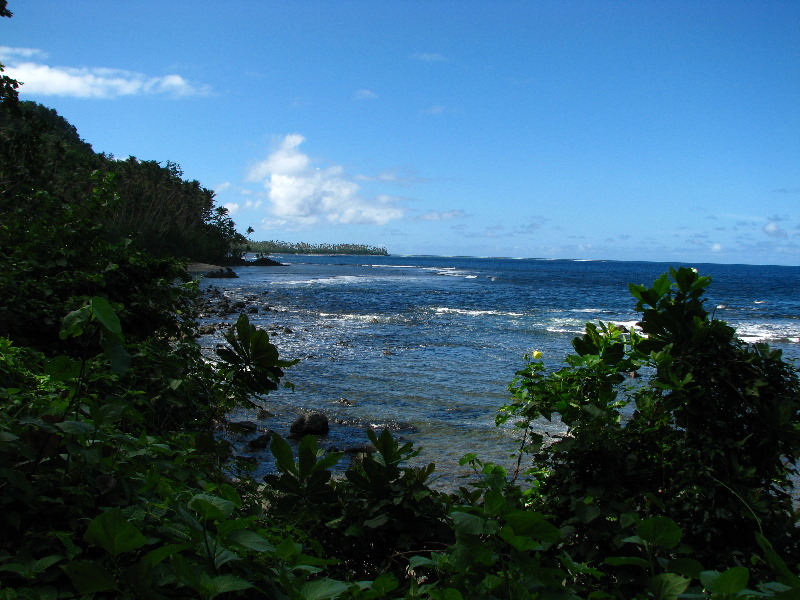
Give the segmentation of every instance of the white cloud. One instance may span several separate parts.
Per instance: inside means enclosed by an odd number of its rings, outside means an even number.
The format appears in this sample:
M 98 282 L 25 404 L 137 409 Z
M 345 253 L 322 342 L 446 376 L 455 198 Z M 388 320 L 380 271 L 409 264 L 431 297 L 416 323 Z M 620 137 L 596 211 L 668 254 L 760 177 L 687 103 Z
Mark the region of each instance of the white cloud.
M 20 94 L 36 94 L 40 95 L 106 99 L 134 95 L 164 95 L 172 97 L 183 97 L 209 94 L 210 86 L 193 84 L 178 74 L 171 74 L 164 76 L 150 76 L 136 72 L 112 68 L 50 66 L 33 60 L 44 60 L 47 54 L 37 49 L 0 47 L 0 59 L 7 61 L 6 74 L 24 84 L 20 88 Z
M 438 53 L 415 53 L 411 55 L 412 60 L 413 59 L 425 62 L 447 62 L 450 60 L 448 58 Z
M 385 170 L 375 175 L 370 175 L 358 174 L 354 176 L 354 179 L 359 181 L 385 183 L 395 184 L 403 186 L 414 184 L 427 182 L 427 179 L 419 177 L 413 174 L 399 174 L 393 170 Z
M 360 89 L 355 92 L 353 96 L 353 100 L 366 100 L 377 99 L 378 95 L 370 90 L 366 89 Z
M 43 60 L 47 58 L 47 54 L 43 51 L 39 49 L 29 48 L 17 48 L 4 46 L 0 46 L 0 61 L 15 62 L 21 60 L 38 59 Z
M 767 236 L 775 238 L 783 238 L 787 237 L 788 233 L 775 223 L 774 221 L 770 221 L 761 229 Z
M 713 252 L 718 252 L 722 251 L 723 247 L 720 243 L 715 243 L 711 245 L 710 250 Z
M 251 168 L 247 175 L 248 181 L 262 181 L 274 173 L 283 175 L 287 174 L 300 173 L 308 169 L 309 157 L 302 153 L 297 149 L 305 138 L 299 134 L 288 134 L 284 138 L 277 149 L 265 160 L 258 163 Z
M 452 210 L 443 212 L 435 211 L 429 211 L 419 216 L 419 220 L 428 221 L 444 221 L 464 217 L 465 213 L 461 210 Z
M 251 181 L 263 181 L 267 190 L 271 216 L 266 222 L 271 226 L 301 228 L 324 222 L 335 224 L 359 224 L 382 225 L 402 217 L 405 212 L 396 205 L 396 198 L 386 195 L 379 195 L 371 199 L 362 198 L 359 185 L 346 176 L 342 167 L 337 165 L 324 168 L 313 167 L 310 158 L 298 149 L 304 140 L 300 134 L 289 134 L 282 139 L 275 150 L 264 160 L 256 164 L 248 171 L 247 178 Z

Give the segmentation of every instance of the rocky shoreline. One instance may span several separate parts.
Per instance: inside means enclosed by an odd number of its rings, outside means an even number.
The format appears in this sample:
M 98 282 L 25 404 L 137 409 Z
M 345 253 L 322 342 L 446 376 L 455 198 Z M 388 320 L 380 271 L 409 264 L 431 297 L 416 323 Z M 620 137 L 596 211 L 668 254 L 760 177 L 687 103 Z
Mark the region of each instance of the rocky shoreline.
M 323 407 L 277 406 L 268 397 L 264 401 L 265 406 L 256 412 L 242 411 L 229 415 L 226 421 L 218 424 L 217 432 L 220 437 L 231 443 L 237 458 L 253 463 L 260 474 L 274 471 L 272 455 L 269 450 L 269 439 L 277 433 L 292 442 L 306 435 L 318 436 L 320 446 L 355 457 L 375 451 L 366 434 L 367 430 L 389 429 L 394 435 L 412 434 L 417 431 L 413 425 L 394 421 L 375 423 L 345 417 L 341 413 L 356 404 L 345 398 L 333 400 L 329 411 Z M 198 305 L 200 344 L 209 357 L 213 359 L 213 350 L 221 341 L 222 333 L 232 327 L 239 314 L 257 315 L 270 312 L 281 313 L 269 303 L 269 292 L 243 294 L 209 285 L 202 290 Z M 290 336 L 296 334 L 292 328 L 276 322 L 264 327 L 270 336 Z M 200 265 L 195 272 L 202 273 L 206 267 L 215 265 Z M 315 358 L 309 355 L 306 360 Z

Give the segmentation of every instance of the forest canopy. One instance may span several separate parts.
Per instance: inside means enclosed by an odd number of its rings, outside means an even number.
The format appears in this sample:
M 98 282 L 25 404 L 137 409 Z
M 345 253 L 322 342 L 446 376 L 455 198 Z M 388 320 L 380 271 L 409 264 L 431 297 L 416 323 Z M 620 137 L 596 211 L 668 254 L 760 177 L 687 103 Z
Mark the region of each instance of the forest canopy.
M 7 102 L 7 108 L 0 113 L 0 207 L 4 214 L 14 214 L 20 230 L 33 227 L 39 218 L 65 204 L 82 209 L 101 225 L 107 239 L 132 239 L 140 247 L 157 256 L 168 256 L 222 264 L 233 258 L 237 248 L 244 240 L 224 207 L 215 206 L 214 193 L 195 180 L 185 180 L 179 166 L 172 162 L 161 163 L 132 157 L 122 160 L 94 151 L 90 145 L 80 138 L 76 129 L 53 109 L 31 101 L 18 101 L 14 98 Z M 105 197 L 101 206 L 89 207 L 87 199 L 99 182 L 103 182 Z

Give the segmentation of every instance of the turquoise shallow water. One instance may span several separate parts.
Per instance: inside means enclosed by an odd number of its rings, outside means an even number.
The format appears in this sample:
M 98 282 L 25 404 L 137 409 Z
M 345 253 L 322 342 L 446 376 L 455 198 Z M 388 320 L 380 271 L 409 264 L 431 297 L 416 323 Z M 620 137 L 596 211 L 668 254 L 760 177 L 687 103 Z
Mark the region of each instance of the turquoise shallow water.
M 463 453 L 474 452 L 486 459 L 508 464 L 516 443 L 510 431 L 493 426 L 497 408 L 509 398 L 506 389 L 527 352 L 538 349 L 554 367 L 571 351 L 570 339 L 582 332 L 585 322 L 602 320 L 631 325 L 638 319 L 627 283 L 650 284 L 671 266 L 664 263 L 436 257 L 277 256 L 285 267 L 239 267 L 239 279 L 203 281 L 202 286 L 217 287 L 227 296 L 260 310 L 250 320 L 267 330 L 283 356 L 302 360 L 286 373 L 296 391 L 281 390 L 269 396 L 264 403 L 276 416 L 258 424 L 286 435 L 290 421 L 303 410 L 320 410 L 333 420 L 332 432 L 319 444 L 341 448 L 365 442 L 364 428 L 388 426 L 423 449 L 420 462 L 434 462 L 445 483 L 464 470 L 456 466 Z M 735 328 L 745 341 L 764 341 L 781 348 L 788 359 L 800 359 L 800 267 L 729 265 L 690 265 L 715 279 L 707 295 L 707 307 Z M 269 451 L 250 452 L 266 473 L 270 468 Z M 256 416 L 244 412 L 233 417 L 254 420 Z M 210 348 L 216 342 L 212 335 L 203 341 Z M 207 322 L 219 322 L 221 317 L 209 317 Z

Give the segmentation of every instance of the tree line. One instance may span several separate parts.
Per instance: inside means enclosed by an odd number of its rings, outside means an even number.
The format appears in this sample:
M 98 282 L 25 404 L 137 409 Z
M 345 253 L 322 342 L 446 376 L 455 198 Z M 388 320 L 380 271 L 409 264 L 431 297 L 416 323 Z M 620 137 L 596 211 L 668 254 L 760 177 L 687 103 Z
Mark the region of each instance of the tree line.
M 357 244 L 312 244 L 301 242 L 295 243 L 280 241 L 247 241 L 246 248 L 250 251 L 262 254 L 278 254 L 341 255 L 370 255 L 387 256 L 388 252 L 385 247 Z
M 14 99 L 0 115 L 0 207 L 5 215 L 14 215 L 13 222 L 21 235 L 49 213 L 61 211 L 65 205 L 84 208 L 103 228 L 108 239 L 129 239 L 156 256 L 169 256 L 222 264 L 235 257 L 238 247 L 243 241 L 226 209 L 215 205 L 214 192 L 202 186 L 198 181 L 185 179 L 177 163 L 129 158 L 120 161 L 109 155 L 94 152 L 89 144 L 80 138 L 76 129 L 53 109 L 34 102 Z M 92 191 L 102 181 L 106 195 L 101 204 L 89 208 Z

